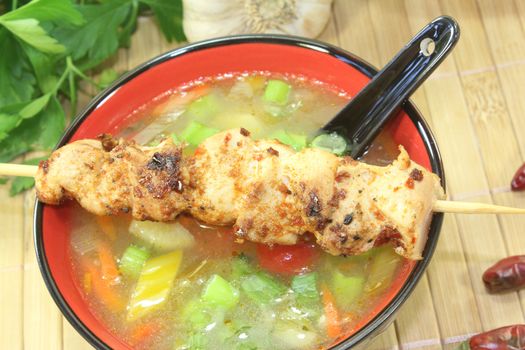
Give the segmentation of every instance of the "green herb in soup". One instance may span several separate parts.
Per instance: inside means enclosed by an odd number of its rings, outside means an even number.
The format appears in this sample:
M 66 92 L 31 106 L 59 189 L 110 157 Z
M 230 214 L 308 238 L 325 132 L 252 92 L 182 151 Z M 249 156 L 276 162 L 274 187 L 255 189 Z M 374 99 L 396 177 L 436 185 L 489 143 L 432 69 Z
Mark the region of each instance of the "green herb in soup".
M 205 225 L 188 216 L 180 216 L 174 223 L 138 222 L 125 215 L 117 217 L 95 217 L 78 208 L 74 216 L 74 229 L 71 235 L 72 262 L 78 287 L 87 300 L 93 313 L 114 333 L 136 349 L 316 349 L 329 346 L 372 316 L 376 308 L 391 287 L 403 260 L 388 247 L 375 248 L 361 256 L 335 257 L 324 252 L 313 243 L 314 238 L 305 234 L 300 243 L 292 246 L 267 246 L 254 243 L 236 241 L 231 228 Z M 141 121 L 122 132 L 123 136 L 134 139 L 141 144 L 157 144 L 164 136 L 188 144 L 187 152 L 192 152 L 203 140 L 221 130 L 239 127 L 247 129 L 257 138 L 274 138 L 298 150 L 308 147 L 319 147 L 340 155 L 348 148 L 345 139 L 339 134 L 317 135 L 317 130 L 345 104 L 346 97 L 321 84 L 299 77 L 258 73 L 224 76 L 205 80 L 174 92 L 144 109 Z M 387 134 L 383 134 L 368 154 L 366 161 L 383 163 L 395 157 L 395 148 Z

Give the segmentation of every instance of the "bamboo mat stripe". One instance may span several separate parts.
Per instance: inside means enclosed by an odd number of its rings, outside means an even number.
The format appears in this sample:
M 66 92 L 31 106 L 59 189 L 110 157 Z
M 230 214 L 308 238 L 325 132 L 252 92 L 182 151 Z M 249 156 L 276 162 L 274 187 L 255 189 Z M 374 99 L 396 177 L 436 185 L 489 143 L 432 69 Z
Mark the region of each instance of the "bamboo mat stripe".
M 431 126 L 441 150 L 446 171 L 449 197 L 455 200 L 479 201 L 504 205 L 525 207 L 525 193 L 510 192 L 508 185 L 515 171 L 524 161 L 525 145 L 525 0 L 334 0 L 331 20 L 319 39 L 343 47 L 379 67 L 383 66 L 417 31 L 435 17 L 445 14 L 455 17 L 461 25 L 461 39 L 453 53 L 419 89 L 412 98 Z M 460 342 L 481 331 L 514 323 L 524 323 L 525 292 L 489 296 L 481 282 L 481 275 L 486 268 L 507 255 L 525 254 L 525 240 L 523 236 L 525 216 L 458 215 L 447 214 L 434 257 L 426 273 L 392 325 L 365 348 L 374 350 L 391 349 L 455 349 Z M 0 304 L 0 349 L 90 349 L 90 347 L 62 317 L 45 288 L 34 255 L 32 239 L 32 214 L 34 194 L 10 198 L 5 187 L 0 187 Z M 150 18 L 141 18 L 137 33 L 133 36 L 130 50 L 120 50 L 114 62 L 116 70 L 126 70 L 176 46 L 165 42 Z M 79 101 L 80 108 L 89 101 L 90 96 L 86 94 Z M 89 95 L 95 92 L 86 86 Z

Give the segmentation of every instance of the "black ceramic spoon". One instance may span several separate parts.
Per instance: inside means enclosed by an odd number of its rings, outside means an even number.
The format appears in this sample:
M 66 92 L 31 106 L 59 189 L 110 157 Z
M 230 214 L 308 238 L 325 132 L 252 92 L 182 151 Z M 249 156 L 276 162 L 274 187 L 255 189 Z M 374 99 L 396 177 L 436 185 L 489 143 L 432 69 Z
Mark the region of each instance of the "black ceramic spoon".
M 362 155 L 390 117 L 396 114 L 402 105 L 423 81 L 431 74 L 450 52 L 460 37 L 460 30 L 458 24 L 452 17 L 442 16 L 434 20 L 425 27 L 381 70 L 373 78 L 335 117 L 322 128 L 323 132 L 330 132 L 335 131 L 347 136 L 350 142 L 348 154 L 355 158 Z

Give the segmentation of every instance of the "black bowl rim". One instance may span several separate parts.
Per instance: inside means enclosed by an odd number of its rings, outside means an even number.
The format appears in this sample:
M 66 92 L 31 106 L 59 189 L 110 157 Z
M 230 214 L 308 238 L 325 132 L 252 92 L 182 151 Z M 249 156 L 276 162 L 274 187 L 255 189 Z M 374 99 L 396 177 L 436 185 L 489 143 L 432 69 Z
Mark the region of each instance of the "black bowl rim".
M 216 38 L 186 45 L 172 50 L 158 56 L 140 65 L 121 77 L 110 86 L 98 94 L 76 117 L 64 133 L 56 148 L 64 145 L 95 108 L 117 89 L 138 75 L 157 65 L 187 53 L 214 47 L 250 43 L 264 43 L 295 46 L 326 53 L 348 64 L 369 77 L 373 77 L 377 73 L 377 69 L 364 60 L 338 47 L 316 40 L 284 35 L 264 34 L 248 34 Z M 397 294 L 384 309 L 359 331 L 330 349 L 339 350 L 348 349 L 359 344 L 369 336 L 386 327 L 399 308 L 407 299 L 414 289 L 430 261 L 436 246 L 443 220 L 443 213 L 433 214 L 433 216 L 422 260 L 418 261 L 408 278 Z M 42 219 L 44 204 L 37 200 L 35 204 L 34 219 L 34 243 L 38 264 L 47 288 L 58 307 L 70 324 L 93 346 L 98 349 L 111 349 L 80 320 L 67 303 L 59 290 L 50 270 L 44 248 L 42 234 Z M 431 162 L 432 171 L 441 178 L 442 186 L 445 187 L 444 172 L 441 156 L 434 137 L 428 125 L 411 101 L 406 101 L 403 108 L 416 127 L 423 140 Z

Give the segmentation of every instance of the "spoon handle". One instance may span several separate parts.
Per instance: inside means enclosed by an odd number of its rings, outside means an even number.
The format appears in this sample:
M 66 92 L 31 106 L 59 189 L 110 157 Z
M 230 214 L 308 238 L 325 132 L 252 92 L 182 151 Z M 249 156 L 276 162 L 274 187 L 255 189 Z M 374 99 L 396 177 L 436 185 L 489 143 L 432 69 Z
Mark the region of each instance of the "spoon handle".
M 434 20 L 425 27 L 378 73 L 374 77 L 332 120 L 323 127 L 323 131 L 341 131 L 350 138 L 350 155 L 355 158 L 363 154 L 389 118 L 399 109 L 402 104 L 437 67 L 444 59 L 454 46 L 459 38 L 460 32 L 458 24 L 452 17 L 442 16 Z

